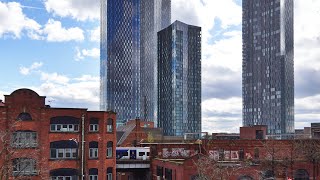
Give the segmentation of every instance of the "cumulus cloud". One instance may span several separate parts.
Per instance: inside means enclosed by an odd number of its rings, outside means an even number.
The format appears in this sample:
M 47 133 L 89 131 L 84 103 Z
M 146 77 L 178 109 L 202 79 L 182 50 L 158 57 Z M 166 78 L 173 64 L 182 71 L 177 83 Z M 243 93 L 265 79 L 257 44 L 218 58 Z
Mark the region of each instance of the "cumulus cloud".
M 0 2 L 0 37 L 7 36 L 5 35 L 15 38 L 21 38 L 22 32 L 26 31 L 28 36 L 32 39 L 39 39 L 39 34 L 38 36 L 41 27 L 40 23 L 39 25 L 35 20 L 29 18 L 23 13 L 21 4 L 19 3 L 13 2 L 3 3 L 5 2 Z
M 62 107 L 85 108 L 89 108 L 89 110 L 98 110 L 99 102 L 99 81 L 93 79 L 86 81 L 75 81 L 72 79 L 70 79 L 69 83 L 65 84 L 50 82 L 45 82 L 40 85 L 40 87 L 32 87 L 40 94 L 45 95 L 50 102 L 49 104 L 53 107 Z
M 215 20 L 221 20 L 221 28 L 225 29 L 231 26 L 241 25 L 241 17 L 242 12 L 241 10 L 241 6 L 237 5 L 235 1 L 231 0 L 222 0 L 224 1 L 218 0 L 172 0 L 172 21 L 179 20 L 189 24 L 201 26 L 203 33 L 202 31 L 203 42 L 206 43 L 212 36 L 210 30 L 214 28 Z
M 52 19 L 49 19 L 43 30 L 43 33 L 47 35 L 47 41 L 53 42 L 72 41 L 70 40 L 80 41 L 84 40 L 84 34 L 83 30 L 77 27 L 74 27 L 67 29 L 63 27 L 62 26 L 60 21 L 56 21 Z
M 40 82 L 40 86 L 24 86 L 16 85 L 10 88 L 11 92 L 0 91 L 0 99 L 4 100 L 4 95 L 11 94 L 14 90 L 22 88 L 28 88 L 36 91 L 39 95 L 46 96 L 46 103 L 52 107 L 80 108 L 87 108 L 90 110 L 99 110 L 99 78 L 91 75 L 82 75 L 78 77 L 69 77 L 65 75 L 56 73 L 42 72 L 38 74 Z
M 63 75 L 59 75 L 59 74 L 55 72 L 53 73 L 41 72 L 41 80 L 46 82 L 47 83 L 65 84 L 67 84 L 69 82 L 69 78 L 68 77 Z
M 100 42 L 100 26 L 99 26 L 94 29 L 89 31 L 90 35 L 90 41 L 96 42 Z
M 44 64 L 41 62 L 34 62 L 33 64 L 28 67 L 21 66 L 19 69 L 19 72 L 23 75 L 29 75 L 32 71 L 36 70 L 42 66 Z
M 100 13 L 100 1 L 98 0 L 65 0 L 61 1 L 53 0 L 45 0 L 45 6 L 47 11 L 54 14 L 55 15 L 63 17 L 70 17 L 79 21 L 92 20 L 94 20 L 99 19 Z
M 54 19 L 49 19 L 47 23 L 43 26 L 38 23 L 34 20 L 29 18 L 24 14 L 22 10 L 23 6 L 19 3 L 13 2 L 4 3 L 0 2 L 0 38 L 2 37 L 21 38 L 23 34 L 27 35 L 30 39 L 37 40 L 46 40 L 50 42 L 75 41 L 80 41 L 84 40 L 84 34 L 83 30 L 78 27 L 74 27 L 68 28 L 62 27 L 61 21 L 52 20 Z
M 88 49 L 84 49 L 80 50 L 79 47 L 76 47 L 75 50 L 76 51 L 75 58 L 76 61 L 82 60 L 87 57 L 93 58 L 96 59 L 100 57 L 100 49 L 96 48 Z

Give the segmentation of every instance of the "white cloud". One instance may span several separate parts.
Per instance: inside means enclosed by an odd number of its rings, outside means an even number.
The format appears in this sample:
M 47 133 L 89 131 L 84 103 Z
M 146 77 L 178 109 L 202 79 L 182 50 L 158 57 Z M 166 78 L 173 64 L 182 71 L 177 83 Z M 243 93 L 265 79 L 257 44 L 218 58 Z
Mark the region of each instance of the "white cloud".
M 47 41 L 54 42 L 70 41 L 72 40 L 76 41 L 80 41 L 84 40 L 84 34 L 83 30 L 77 27 L 74 27 L 67 29 L 63 27 L 62 26 L 60 21 L 56 21 L 52 19 L 49 19 L 43 30 L 43 33 L 47 35 Z
M 97 77 L 90 75 L 82 75 L 82 76 L 78 78 L 74 78 L 74 80 L 79 81 L 99 81 L 99 77 Z
M 308 110 L 310 112 L 318 113 L 320 116 L 319 108 L 320 110 L 320 94 L 314 96 L 312 96 L 301 98 L 296 98 L 295 104 L 296 108 L 296 110 L 300 111 L 304 111 Z
M 100 49 L 96 48 L 92 48 L 94 49 L 83 49 L 82 52 L 83 55 L 86 56 L 94 58 L 99 58 L 100 54 Z
M 41 72 L 40 75 L 41 73 L 41 80 L 46 81 L 48 83 L 64 84 L 67 84 L 69 82 L 69 78 L 67 76 L 61 75 L 60 75 L 57 73 L 56 72 L 52 73 Z
M 100 42 L 100 26 L 96 27 L 95 29 L 91 30 L 90 31 L 90 40 L 94 42 Z
M 5 95 L 9 94 L 3 91 L 0 91 L 0 100 L 4 101 L 5 99 L 4 100 L 4 95 Z
M 37 69 L 41 67 L 43 64 L 42 62 L 34 62 L 33 64 L 28 67 L 25 67 L 21 66 L 20 69 L 19 68 L 21 74 L 23 75 L 27 75 L 31 73 L 32 71 Z
M 100 49 L 96 48 L 88 49 L 84 49 L 80 50 L 79 47 L 77 47 L 75 48 L 76 52 L 75 59 L 77 61 L 82 60 L 87 57 L 94 58 L 94 59 L 98 59 L 100 56 Z
M 241 19 L 242 11 L 241 6 L 237 5 L 233 0 L 222 0 L 224 1 L 218 0 L 172 0 L 172 21 L 179 20 L 189 24 L 201 26 L 202 28 L 202 32 L 203 42 L 207 44 L 212 35 L 210 31 L 214 26 L 215 20 L 221 20 L 221 27 L 224 29 L 234 25 L 241 25 Z
M 242 99 L 239 97 L 231 97 L 233 98 L 226 99 L 226 100 L 214 98 L 206 100 L 202 102 L 202 112 L 204 113 L 208 113 L 213 112 L 219 114 L 227 113 L 232 114 L 241 114 L 242 110 Z
M 294 15 L 295 20 L 294 24 L 295 42 L 295 67 L 297 68 L 302 67 L 306 68 L 307 67 L 316 69 L 320 71 L 320 60 L 319 62 L 320 54 L 320 21 L 316 20 L 320 18 L 320 1 L 310 0 L 295 0 L 295 17 Z
M 36 40 L 46 40 L 50 42 L 75 41 L 80 41 L 84 40 L 84 34 L 83 30 L 78 27 L 72 27 L 68 29 L 63 27 L 62 26 L 60 21 L 56 21 L 50 18 L 47 23 L 43 26 L 42 26 L 34 20 L 29 18 L 24 14 L 22 10 L 23 6 L 19 3 L 14 2 L 4 3 L 0 2 L 0 37 L 4 37 L 21 38 L 24 33 L 31 39 Z
M 208 66 L 215 67 L 222 67 L 230 69 L 239 73 L 240 77 L 241 75 L 242 61 L 242 43 L 241 32 L 239 31 L 234 31 L 230 32 L 226 32 L 227 36 L 224 36 L 223 39 L 215 41 L 215 44 L 203 43 L 202 54 L 203 59 L 202 63 L 204 68 L 207 68 Z
M 14 38 L 21 38 L 23 31 L 26 31 L 28 36 L 32 39 L 39 39 L 39 34 L 38 36 L 41 26 L 37 22 L 32 19 L 28 18 L 22 11 L 22 7 L 20 3 L 12 2 L 5 3 L 1 2 L 0 3 L 0 37 L 7 35 Z
M 100 1 L 98 0 L 45 0 L 45 6 L 47 11 L 59 16 L 64 17 L 70 17 L 77 20 L 81 21 L 99 19 L 100 13 Z
M 242 105 L 242 101 L 241 97 L 234 97 L 226 99 L 221 99 L 215 98 L 209 99 L 202 102 L 202 123 L 203 131 L 214 132 L 239 132 L 239 128 L 242 124 L 241 117 L 242 108 L 241 110 Z
M 43 73 L 51 76 L 55 76 L 50 78 L 44 82 L 38 87 L 31 87 L 35 90 L 40 94 L 47 96 L 47 101 L 50 100 L 49 104 L 53 107 L 58 107 L 81 108 L 89 108 L 89 110 L 99 110 L 99 77 L 95 77 L 90 75 L 83 75 L 79 77 L 71 78 L 64 75 L 59 75 L 55 73 Z M 43 74 L 41 74 L 41 79 L 43 78 Z M 68 83 L 61 83 L 63 81 Z

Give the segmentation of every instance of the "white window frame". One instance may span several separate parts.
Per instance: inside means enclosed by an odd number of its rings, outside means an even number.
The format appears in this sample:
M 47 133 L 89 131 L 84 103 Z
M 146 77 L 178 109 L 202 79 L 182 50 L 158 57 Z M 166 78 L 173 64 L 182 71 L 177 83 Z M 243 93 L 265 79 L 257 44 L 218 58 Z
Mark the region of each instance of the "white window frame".
M 113 154 L 113 147 L 107 147 L 107 158 L 112 158 Z
M 112 173 L 107 173 L 107 180 L 112 180 Z
M 99 130 L 99 124 L 90 124 L 89 127 L 89 132 L 98 132 Z
M 79 132 L 79 125 L 77 124 L 50 124 L 50 132 Z
M 74 180 L 72 178 L 72 176 L 51 176 L 51 180 Z M 61 178 L 62 178 L 63 179 L 61 179 Z M 68 178 L 69 179 L 67 179 L 67 178 Z
M 38 143 L 37 144 L 38 138 L 37 132 L 33 132 L 17 131 L 19 132 L 14 132 L 12 135 L 12 147 L 26 148 L 31 147 L 37 147 Z
M 107 132 L 111 133 L 112 131 L 113 133 L 113 125 L 107 125 Z
M 34 159 L 24 158 L 20 158 L 22 159 L 16 159 L 15 164 L 13 164 L 14 168 L 13 173 L 13 175 L 17 174 L 18 175 L 33 175 L 37 174 L 36 164 L 36 160 Z
M 55 157 L 51 157 L 49 158 L 52 159 L 76 159 L 77 157 L 77 148 L 50 148 L 50 156 L 51 156 L 51 150 L 54 149 L 55 149 Z M 61 154 L 62 152 L 62 157 L 60 157 L 58 156 L 60 152 Z M 69 155 L 71 156 L 67 156 L 67 153 L 71 154 Z
M 89 157 L 90 159 L 94 159 L 98 158 L 98 153 L 99 155 L 98 150 L 98 148 L 89 148 Z
M 98 180 L 98 175 L 89 175 L 89 180 Z

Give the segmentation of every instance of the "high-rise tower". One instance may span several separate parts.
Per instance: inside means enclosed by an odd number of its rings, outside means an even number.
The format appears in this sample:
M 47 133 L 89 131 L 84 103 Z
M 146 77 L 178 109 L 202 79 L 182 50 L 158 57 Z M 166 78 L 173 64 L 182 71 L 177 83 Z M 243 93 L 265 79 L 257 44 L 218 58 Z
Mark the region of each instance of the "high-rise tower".
M 171 21 L 171 0 L 142 0 L 141 3 L 142 6 L 141 11 L 141 53 L 140 51 L 141 64 L 141 118 L 147 121 L 154 121 L 157 125 L 157 32 L 165 28 L 170 25 Z
M 177 136 L 181 136 L 185 133 L 201 133 L 201 28 L 196 26 L 188 25 L 178 21 L 175 21 L 172 25 L 158 32 L 158 113 L 158 127 L 163 128 L 164 135 Z
M 243 12 L 242 23 L 243 53 L 242 76 L 243 116 L 243 126 L 260 125 L 268 125 L 268 134 L 277 135 L 289 134 L 294 132 L 294 36 L 293 21 L 294 15 L 293 0 L 273 0 L 263 1 L 243 0 L 242 3 Z
M 154 79 L 156 56 L 156 32 L 170 23 L 171 15 L 171 0 L 101 0 L 101 28 L 100 57 L 100 110 L 114 110 L 117 114 L 117 123 L 120 124 L 137 117 L 144 118 L 148 120 L 154 120 L 154 103 L 155 89 Z

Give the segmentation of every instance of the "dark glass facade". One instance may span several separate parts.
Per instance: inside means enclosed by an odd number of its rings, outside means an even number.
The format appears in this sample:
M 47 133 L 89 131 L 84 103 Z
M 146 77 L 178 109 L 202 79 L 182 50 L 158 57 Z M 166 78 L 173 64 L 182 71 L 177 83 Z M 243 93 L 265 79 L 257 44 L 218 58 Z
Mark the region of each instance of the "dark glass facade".
M 147 114 L 146 120 L 153 120 L 154 114 L 154 105 L 150 102 L 154 102 L 154 79 L 154 72 L 156 57 L 151 51 L 156 52 L 155 48 L 149 46 L 155 46 L 156 42 L 156 32 L 167 23 L 169 26 L 171 15 L 171 5 L 170 0 L 150 0 L 146 1 L 140 0 L 101 0 L 101 24 L 100 65 L 100 110 L 112 110 L 117 112 L 117 124 L 123 123 L 130 119 L 134 119 L 138 117 L 143 117 L 142 115 Z M 146 110 L 140 107 L 146 107 Z
M 294 7 L 292 0 L 275 0 L 261 1 L 243 0 L 242 3 L 243 12 L 242 23 L 243 53 L 242 76 L 243 116 L 243 126 L 262 125 L 268 125 L 268 134 L 273 135 L 280 135 L 294 133 L 294 34 L 293 30 Z
M 199 27 L 188 25 L 178 21 L 175 21 L 172 25 L 158 32 L 158 84 L 158 127 L 163 128 L 164 135 L 181 136 L 185 133 L 197 133 L 201 132 L 201 28 Z
M 157 32 L 161 30 L 170 25 L 171 21 L 171 0 L 142 0 L 141 3 L 141 40 L 141 103 L 141 119 L 148 121 L 153 121 L 157 124 L 157 62 Z

